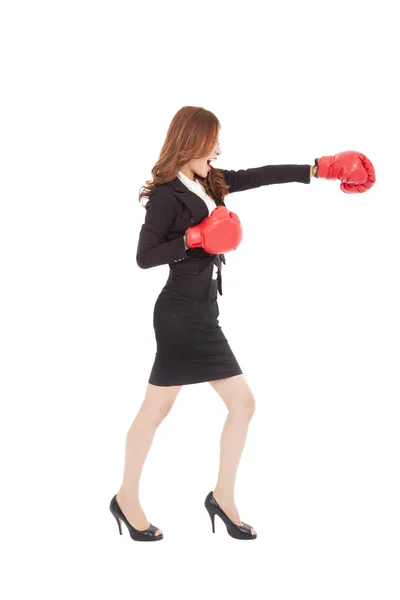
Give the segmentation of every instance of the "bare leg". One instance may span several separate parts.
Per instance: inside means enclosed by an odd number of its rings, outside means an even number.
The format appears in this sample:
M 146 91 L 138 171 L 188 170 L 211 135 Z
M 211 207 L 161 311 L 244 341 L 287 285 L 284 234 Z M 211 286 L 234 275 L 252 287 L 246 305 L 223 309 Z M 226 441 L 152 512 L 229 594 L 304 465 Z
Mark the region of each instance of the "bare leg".
M 238 524 L 242 524 L 234 499 L 234 490 L 237 471 L 247 436 L 249 424 L 255 409 L 255 399 L 243 375 L 209 382 L 224 401 L 229 411 L 222 431 L 220 443 L 220 461 L 218 479 L 213 494 L 214 498 L 232 521 Z M 256 533 L 253 527 L 251 533 Z
M 122 511 L 131 525 L 139 530 L 146 530 L 150 525 L 140 504 L 139 493 L 139 482 L 145 460 L 150 449 L 156 430 L 171 409 L 182 386 L 156 386 L 148 384 L 144 400 L 126 436 L 125 459 L 123 478 L 121 486 L 117 494 L 117 501 Z M 157 530 L 157 535 L 161 534 L 162 530 Z

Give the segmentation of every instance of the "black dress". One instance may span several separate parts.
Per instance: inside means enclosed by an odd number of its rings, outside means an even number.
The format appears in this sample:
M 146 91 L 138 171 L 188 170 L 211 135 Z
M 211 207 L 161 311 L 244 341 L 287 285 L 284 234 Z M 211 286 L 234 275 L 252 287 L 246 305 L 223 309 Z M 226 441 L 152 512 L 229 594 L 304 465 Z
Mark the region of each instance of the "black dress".
M 146 206 L 146 217 L 140 233 L 136 257 L 137 264 L 144 269 L 164 264 L 169 264 L 169 276 L 154 305 L 153 324 L 157 348 L 148 383 L 159 386 L 171 386 L 201 383 L 242 374 L 241 368 L 219 324 L 218 292 L 222 295 L 221 269 L 225 259 L 223 254 L 211 255 L 200 249 L 185 249 L 183 234 L 188 227 L 198 224 L 210 214 L 204 200 L 184 185 L 178 177 L 167 183 L 161 184 L 152 189 Z M 234 171 L 222 170 L 231 193 L 270 184 L 292 182 L 310 183 L 310 165 L 266 165 L 266 166 Z M 218 279 L 212 279 L 214 264 L 218 269 Z M 216 205 L 225 203 L 221 200 Z

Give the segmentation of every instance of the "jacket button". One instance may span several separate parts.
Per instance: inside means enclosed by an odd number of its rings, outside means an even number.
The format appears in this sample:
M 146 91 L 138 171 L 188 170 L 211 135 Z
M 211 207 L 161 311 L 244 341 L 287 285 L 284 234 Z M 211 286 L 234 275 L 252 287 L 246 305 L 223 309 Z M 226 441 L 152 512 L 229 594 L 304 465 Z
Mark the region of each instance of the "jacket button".
M 191 218 L 191 223 L 194 223 L 194 218 Z

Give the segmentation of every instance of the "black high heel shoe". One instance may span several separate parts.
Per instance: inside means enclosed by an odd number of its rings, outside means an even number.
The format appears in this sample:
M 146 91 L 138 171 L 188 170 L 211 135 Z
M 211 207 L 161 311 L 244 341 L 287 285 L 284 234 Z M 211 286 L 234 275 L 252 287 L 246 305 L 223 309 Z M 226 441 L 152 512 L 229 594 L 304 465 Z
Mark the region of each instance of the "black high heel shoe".
M 131 538 L 136 541 L 157 541 L 163 539 L 163 534 L 156 535 L 156 532 L 159 528 L 151 524 L 146 530 L 138 530 L 133 527 L 126 518 L 121 509 L 118 503 L 115 495 L 112 499 L 109 507 L 111 512 L 115 518 L 118 524 L 120 535 L 122 535 L 121 520 L 125 523 L 129 531 Z
M 252 526 L 245 523 L 241 526 L 236 524 L 229 518 L 216 501 L 213 495 L 213 491 L 210 491 L 205 500 L 204 504 L 210 516 L 212 524 L 213 533 L 215 533 L 215 516 L 216 514 L 222 519 L 226 526 L 227 531 L 230 536 L 237 539 L 253 539 L 257 538 L 257 534 L 252 534 L 251 532 Z

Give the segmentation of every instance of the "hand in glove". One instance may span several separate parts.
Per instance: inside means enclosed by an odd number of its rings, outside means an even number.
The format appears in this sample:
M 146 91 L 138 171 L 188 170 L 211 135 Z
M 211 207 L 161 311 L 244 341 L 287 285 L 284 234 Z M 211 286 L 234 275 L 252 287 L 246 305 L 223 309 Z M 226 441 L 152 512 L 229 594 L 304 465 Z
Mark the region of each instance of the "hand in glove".
M 317 178 L 338 179 L 342 181 L 340 188 L 344 193 L 363 193 L 372 187 L 376 180 L 374 167 L 370 160 L 364 155 L 355 151 L 345 151 L 332 156 L 324 156 L 314 161 L 317 166 Z
M 242 240 L 242 227 L 239 219 L 237 215 L 221 205 L 217 207 L 199 224 L 188 228 L 186 235 L 186 241 L 188 248 L 196 248 L 200 247 L 210 254 L 215 254 L 224 253 L 236 249 Z

